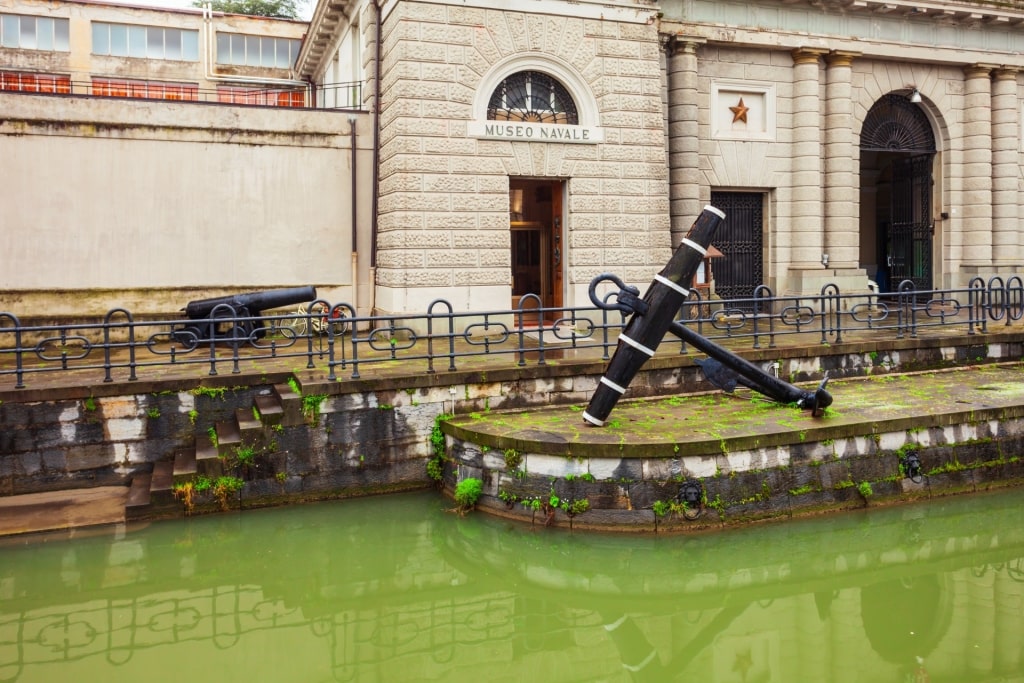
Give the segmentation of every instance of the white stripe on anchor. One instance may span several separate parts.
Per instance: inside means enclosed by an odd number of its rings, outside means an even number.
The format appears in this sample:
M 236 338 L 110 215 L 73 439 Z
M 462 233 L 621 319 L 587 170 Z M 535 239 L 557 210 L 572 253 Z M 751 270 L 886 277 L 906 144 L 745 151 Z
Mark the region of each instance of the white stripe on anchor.
M 655 356 L 655 351 L 633 340 L 624 334 L 620 334 L 619 339 L 625 342 L 629 345 L 651 357 Z
M 626 389 L 610 380 L 606 377 L 602 377 L 600 381 L 602 383 L 614 390 L 620 394 L 625 394 Z
M 583 415 L 584 420 L 596 426 L 604 426 L 605 422 L 594 417 L 590 415 L 584 410 Z
M 697 243 L 687 238 L 683 238 L 682 243 L 685 244 L 701 254 L 703 256 L 707 257 L 707 249 L 706 249 Z
M 689 290 L 659 274 L 655 274 L 654 280 L 676 291 L 685 297 L 689 297 Z

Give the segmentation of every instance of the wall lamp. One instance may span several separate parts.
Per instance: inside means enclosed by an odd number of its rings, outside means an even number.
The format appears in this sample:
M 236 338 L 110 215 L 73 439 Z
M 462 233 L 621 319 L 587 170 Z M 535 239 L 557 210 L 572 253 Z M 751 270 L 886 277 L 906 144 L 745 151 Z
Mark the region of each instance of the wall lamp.
M 918 89 L 914 88 L 908 98 L 911 103 L 918 104 L 922 102 L 922 98 L 920 93 Z

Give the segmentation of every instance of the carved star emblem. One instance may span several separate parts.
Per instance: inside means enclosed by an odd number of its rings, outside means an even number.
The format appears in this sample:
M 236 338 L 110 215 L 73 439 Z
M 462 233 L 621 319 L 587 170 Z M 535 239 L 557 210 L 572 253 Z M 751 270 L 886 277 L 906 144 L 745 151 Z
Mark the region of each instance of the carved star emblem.
M 733 115 L 733 123 L 740 121 L 747 124 L 747 114 L 750 108 L 744 105 L 743 97 L 740 97 L 738 104 L 729 108 Z

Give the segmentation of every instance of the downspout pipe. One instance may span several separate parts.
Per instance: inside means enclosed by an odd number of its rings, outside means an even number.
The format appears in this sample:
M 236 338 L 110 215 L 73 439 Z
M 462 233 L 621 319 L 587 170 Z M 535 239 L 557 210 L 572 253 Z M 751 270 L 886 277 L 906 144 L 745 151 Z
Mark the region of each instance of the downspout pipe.
M 370 292 L 369 313 L 373 316 L 376 312 L 376 277 L 377 255 L 377 240 L 379 209 L 380 166 L 380 137 L 382 70 L 382 54 L 383 18 L 381 0 L 372 0 L 376 13 L 376 33 L 374 87 L 373 138 L 373 175 L 371 209 L 370 244 Z
M 375 269 L 377 264 L 377 227 L 379 212 L 379 186 L 380 134 L 382 70 L 382 28 L 383 20 L 381 4 L 381 0 L 372 0 L 376 13 L 376 26 L 374 106 L 373 147 L 373 159 L 374 169 L 371 226 L 371 257 L 370 266 Z
M 356 116 L 350 116 L 348 120 L 350 127 L 350 154 L 351 192 L 351 262 L 352 284 L 352 303 L 358 317 L 359 313 L 359 278 L 358 241 L 358 199 L 357 190 L 358 186 L 357 177 L 357 162 L 358 156 L 356 126 L 357 120 Z

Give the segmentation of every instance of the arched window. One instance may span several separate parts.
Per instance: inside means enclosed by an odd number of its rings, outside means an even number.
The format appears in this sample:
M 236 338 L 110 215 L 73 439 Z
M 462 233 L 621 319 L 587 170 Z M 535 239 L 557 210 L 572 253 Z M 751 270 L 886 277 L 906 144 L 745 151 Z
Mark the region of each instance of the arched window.
M 937 150 L 935 140 L 929 121 L 919 106 L 910 102 L 904 95 L 888 94 L 879 99 L 868 112 L 861 131 L 860 144 L 861 149 L 873 151 L 933 153 Z
M 488 120 L 503 121 L 515 121 L 579 125 L 579 118 L 575 102 L 565 87 L 552 77 L 537 71 L 522 71 L 513 74 L 504 79 L 492 93 L 488 103 L 487 114 Z

